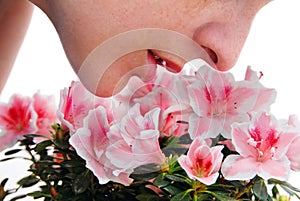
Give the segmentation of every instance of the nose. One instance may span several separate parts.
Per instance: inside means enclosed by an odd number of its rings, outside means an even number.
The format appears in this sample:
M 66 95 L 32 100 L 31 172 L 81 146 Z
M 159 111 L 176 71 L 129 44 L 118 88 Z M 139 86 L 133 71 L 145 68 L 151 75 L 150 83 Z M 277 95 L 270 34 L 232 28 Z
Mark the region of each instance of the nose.
M 262 1 L 253 1 L 246 1 L 253 3 L 250 5 L 244 4 L 238 8 L 231 6 L 233 8 L 230 10 L 226 9 L 220 12 L 218 16 L 213 16 L 212 20 L 205 23 L 198 27 L 195 31 L 193 35 L 193 40 L 203 47 L 211 57 L 211 59 L 215 62 L 217 70 L 224 71 L 228 70 L 233 67 L 237 60 L 239 56 L 249 32 L 251 25 L 255 15 L 262 6 L 266 4 L 266 2 L 262 3 Z
M 236 62 L 238 58 L 249 31 L 249 27 L 245 27 L 243 24 L 243 30 L 237 26 L 235 28 L 231 23 L 230 28 L 228 25 L 216 23 L 208 23 L 203 26 L 199 27 L 195 33 L 194 40 L 204 48 L 210 56 L 218 70 L 225 71 L 231 68 Z

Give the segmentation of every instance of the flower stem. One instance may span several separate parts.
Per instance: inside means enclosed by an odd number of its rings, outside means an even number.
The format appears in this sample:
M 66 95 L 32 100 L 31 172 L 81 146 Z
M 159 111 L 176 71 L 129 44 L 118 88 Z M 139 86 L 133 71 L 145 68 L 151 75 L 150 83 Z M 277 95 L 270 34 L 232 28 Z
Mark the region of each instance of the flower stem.
M 29 145 L 26 145 L 26 150 L 30 156 L 33 163 L 36 163 L 36 160 L 34 156 L 31 151 L 31 147 L 30 149 Z
M 260 180 L 261 179 L 257 176 L 251 180 L 250 181 L 246 186 L 246 189 L 242 190 L 240 188 L 237 194 L 236 194 L 234 198 L 237 199 L 238 199 L 244 194 L 250 192 L 253 186 L 256 181 Z

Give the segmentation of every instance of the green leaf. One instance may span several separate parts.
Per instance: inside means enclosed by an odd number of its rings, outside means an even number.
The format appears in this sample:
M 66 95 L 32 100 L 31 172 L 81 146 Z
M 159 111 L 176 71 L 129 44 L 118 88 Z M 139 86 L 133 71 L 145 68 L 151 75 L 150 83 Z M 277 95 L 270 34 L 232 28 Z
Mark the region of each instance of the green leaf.
M 213 196 L 220 201 L 236 201 L 236 200 L 228 195 L 228 193 L 219 191 L 211 192 L 213 191 L 205 191 L 203 192 L 209 194 Z
M 47 140 L 43 141 L 37 144 L 35 148 L 34 147 L 34 151 L 39 152 L 43 151 L 44 149 L 45 151 L 45 148 L 53 144 L 54 143 L 50 140 Z
M 52 160 L 41 160 L 35 163 L 42 166 L 46 166 L 49 167 L 53 165 L 61 166 L 59 165 L 61 164 Z
M 185 182 L 185 178 L 181 175 L 176 176 L 178 175 L 173 175 L 167 174 L 165 177 L 173 181 L 180 182 Z
M 75 179 L 78 175 L 79 174 L 72 173 L 68 173 L 64 175 L 64 179 L 65 178 L 69 180 L 75 180 Z
M 261 200 L 268 200 L 268 195 L 269 197 L 267 190 L 267 188 L 265 184 L 264 180 L 260 179 L 261 180 L 257 180 L 254 184 L 252 189 L 255 196 Z
M 278 189 L 276 185 L 274 185 L 272 189 L 272 194 L 274 198 L 278 197 L 276 196 L 280 194 Z
M 76 177 L 73 183 L 72 187 L 75 194 L 79 194 L 85 192 L 89 186 L 90 184 L 90 176 L 89 171 L 85 171 L 83 172 Z
M 159 188 L 162 188 L 170 184 L 170 181 L 165 180 L 164 178 L 164 174 L 161 174 L 157 177 L 156 178 L 153 183 L 153 184 Z
M 190 201 L 191 199 L 190 193 L 189 192 L 191 191 L 187 190 L 189 191 L 185 191 L 177 194 L 173 197 L 172 197 L 170 201 Z
M 28 193 L 27 196 L 30 196 L 34 198 L 35 199 L 42 198 L 46 198 L 47 197 L 49 198 L 53 197 L 49 194 L 43 193 L 38 191 L 34 191 L 36 192 Z
M 182 190 L 172 185 L 169 185 L 163 188 L 165 190 L 172 195 L 175 195 L 181 192 L 182 192 Z
M 8 178 L 6 178 L 3 180 L 2 181 L 0 185 L 2 187 L 4 187 L 8 180 Z
M 15 159 L 15 157 L 8 157 L 10 158 L 5 158 L 0 160 L 0 162 L 4 162 L 10 160 Z
M 41 134 L 28 134 L 24 135 L 24 137 L 29 138 L 34 138 L 38 137 L 45 138 L 49 139 L 49 137 Z
M 141 195 L 137 195 L 136 198 L 137 200 L 142 201 L 160 201 L 160 197 L 158 195 L 148 194 L 139 194 Z
M 271 179 L 267 181 L 271 184 L 279 184 L 280 186 L 284 186 L 296 192 L 300 192 L 300 189 L 299 189 L 295 187 L 289 183 L 285 181 L 280 181 L 275 179 Z
M 33 175 L 29 175 L 31 176 L 28 176 L 24 178 L 23 178 L 17 182 L 18 184 L 24 188 L 29 187 L 34 185 L 40 181 L 40 179 Z
M 201 201 L 205 201 L 212 200 L 211 197 L 212 196 L 204 193 L 200 193 L 202 194 L 198 194 L 196 198 L 194 196 L 194 200 Z
M 33 138 L 25 138 L 21 140 L 19 140 L 21 146 L 25 146 L 34 145 L 35 143 L 33 140 Z
M 12 155 L 21 151 L 23 149 L 12 149 L 14 150 L 10 150 L 6 152 L 5 151 L 5 155 Z
M 285 186 L 281 186 L 283 190 L 284 189 L 289 195 L 294 196 L 296 196 L 300 201 L 300 196 L 289 188 Z
M 11 199 L 10 201 L 14 201 L 25 198 L 27 196 L 25 195 L 21 195 L 17 196 Z
M 66 160 L 62 162 L 61 165 L 66 168 L 71 168 L 85 166 L 85 163 L 83 161 L 73 160 Z
M 134 173 L 130 175 L 130 178 L 134 179 L 136 181 L 148 181 L 158 176 L 159 174 L 158 172 L 154 172 L 150 173 L 138 174 L 137 172 L 137 175 L 134 171 Z

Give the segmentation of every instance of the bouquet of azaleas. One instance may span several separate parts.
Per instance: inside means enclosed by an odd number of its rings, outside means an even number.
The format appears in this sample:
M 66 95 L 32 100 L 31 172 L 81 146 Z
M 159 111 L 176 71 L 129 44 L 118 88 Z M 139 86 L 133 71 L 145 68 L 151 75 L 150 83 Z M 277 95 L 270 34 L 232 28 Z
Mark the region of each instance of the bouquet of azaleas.
M 12 194 L 20 188 L 38 185 L 38 190 L 11 199 L 15 200 L 30 196 L 47 200 L 168 200 L 191 200 L 195 201 L 208 200 L 289 200 L 289 196 L 281 196 L 278 187 L 282 187 L 289 195 L 300 198 L 296 193 L 300 191 L 287 182 L 291 171 L 300 171 L 300 155 L 297 150 L 300 145 L 300 124 L 293 114 L 286 120 L 278 120 L 268 111 L 276 96 L 276 90 L 264 87 L 259 81 L 262 75 L 255 72 L 248 68 L 244 80 L 235 81 L 232 74 L 218 72 L 199 60 L 194 60 L 186 65 L 180 73 L 174 75 L 158 65 L 156 77 L 152 81 L 144 82 L 136 77 L 132 77 L 125 88 L 118 94 L 110 98 L 98 98 L 84 88 L 80 82 L 73 82 L 69 88 L 61 91 L 61 98 L 57 115 L 60 123 L 55 123 L 55 117 L 49 103 L 49 97 L 43 98 L 38 94 L 32 99 L 27 97 L 13 96 L 8 104 L 0 104 L 0 124 L 1 128 L 0 147 L 5 148 L 18 140 L 22 148 L 13 149 L 6 152 L 7 157 L 0 161 L 5 161 L 21 157 L 14 155 L 23 150 L 29 153 L 24 158 L 33 162 L 29 169 L 30 174 L 19 181 L 19 187 L 15 189 L 5 189 L 6 179 L 2 180 L 0 188 L 0 200 L 4 200 L 7 195 Z M 50 130 L 51 136 L 44 134 L 49 129 L 50 123 L 54 123 Z

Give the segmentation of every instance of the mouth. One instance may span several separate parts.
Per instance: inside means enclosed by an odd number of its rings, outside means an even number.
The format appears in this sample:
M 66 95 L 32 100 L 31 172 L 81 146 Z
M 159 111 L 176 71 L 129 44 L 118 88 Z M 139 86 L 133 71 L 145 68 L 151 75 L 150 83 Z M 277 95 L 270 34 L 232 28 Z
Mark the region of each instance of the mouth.
M 165 67 L 167 70 L 173 73 L 179 73 L 182 69 L 184 65 L 188 62 L 180 57 L 163 51 L 158 50 L 154 50 L 150 49 L 152 50 L 148 50 L 148 60 L 149 64 L 158 65 Z M 214 68 L 216 68 L 215 64 L 218 62 L 218 58 L 215 52 L 209 48 L 205 47 L 202 47 L 204 53 L 194 58 L 201 58 Z
M 164 52 L 153 50 L 148 50 L 148 60 L 150 64 L 152 64 L 159 65 L 164 67 L 169 71 L 173 73 L 177 73 L 180 72 L 185 62 L 184 60 L 179 58 L 180 57 L 175 58 L 175 56 L 170 54 L 168 54 L 168 57 L 166 52 Z

